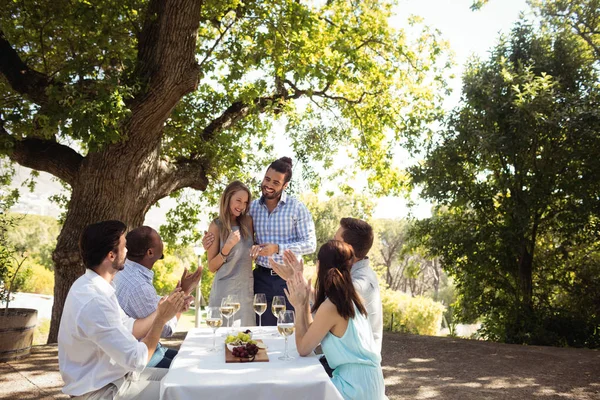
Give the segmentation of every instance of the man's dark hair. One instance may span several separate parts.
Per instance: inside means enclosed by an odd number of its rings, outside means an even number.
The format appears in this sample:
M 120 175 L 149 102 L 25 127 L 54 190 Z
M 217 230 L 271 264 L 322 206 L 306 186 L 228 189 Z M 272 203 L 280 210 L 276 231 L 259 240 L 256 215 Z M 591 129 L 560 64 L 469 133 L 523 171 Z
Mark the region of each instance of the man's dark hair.
M 115 220 L 108 220 L 91 224 L 85 227 L 80 237 L 79 245 L 81 256 L 86 267 L 92 269 L 100 265 L 110 251 L 117 252 L 120 238 L 126 231 L 126 226 L 123 222 Z
M 153 245 L 153 239 L 155 234 L 158 235 L 153 228 L 146 226 L 142 226 L 137 228 L 136 228 L 129 232 L 126 237 L 127 242 L 126 246 L 128 251 L 127 258 L 132 260 L 139 259 L 143 258 L 149 248 L 150 249 Z
M 343 229 L 342 237 L 345 242 L 352 246 L 356 259 L 361 259 L 365 258 L 373 245 L 374 235 L 372 227 L 366 222 L 359 219 L 347 217 L 340 220 L 340 224 Z
M 292 177 L 292 162 L 291 158 L 287 157 L 282 157 L 277 160 L 271 163 L 269 167 L 280 173 L 285 174 L 284 184 L 290 181 Z

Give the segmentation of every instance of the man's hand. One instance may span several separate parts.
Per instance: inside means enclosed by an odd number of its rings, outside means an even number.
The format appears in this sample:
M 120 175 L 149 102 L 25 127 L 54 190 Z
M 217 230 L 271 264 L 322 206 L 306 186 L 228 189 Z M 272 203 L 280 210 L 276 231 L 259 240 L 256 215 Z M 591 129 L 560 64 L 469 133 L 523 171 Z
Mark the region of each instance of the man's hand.
M 166 323 L 171 319 L 176 316 L 176 314 L 183 311 L 186 299 L 186 295 L 184 293 L 181 288 L 177 288 L 167 297 L 163 297 L 159 302 L 155 319 L 164 325 Z
M 262 256 L 268 257 L 278 252 L 279 248 L 280 247 L 276 244 L 262 244 L 264 245 L 260 245 L 260 250 L 259 255 Z
M 204 235 L 204 236 L 202 240 L 202 244 L 205 251 L 209 249 L 214 242 L 215 238 L 214 234 L 211 232 L 206 232 L 205 230 Z
M 201 278 L 203 269 L 202 265 L 198 265 L 198 269 L 193 273 L 189 273 L 187 268 L 184 269 L 179 285 L 187 297 L 197 286 Z

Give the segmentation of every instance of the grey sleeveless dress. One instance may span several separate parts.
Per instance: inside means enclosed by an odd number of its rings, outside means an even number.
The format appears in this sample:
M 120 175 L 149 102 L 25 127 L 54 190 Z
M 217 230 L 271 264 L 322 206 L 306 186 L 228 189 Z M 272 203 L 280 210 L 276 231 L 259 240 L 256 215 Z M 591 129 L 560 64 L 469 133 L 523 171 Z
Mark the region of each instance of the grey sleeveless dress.
M 230 320 L 230 326 L 256 326 L 256 320 L 253 308 L 254 286 L 252 270 L 252 260 L 250 256 L 250 250 L 253 244 L 253 238 L 249 237 L 244 239 L 243 236 L 238 243 L 231 250 L 226 261 L 219 269 L 216 273 L 213 281 L 209 299 L 209 306 L 214 307 L 220 307 L 222 298 L 230 294 L 237 294 L 241 304 L 240 310 Z M 220 230 L 222 226 L 218 218 L 215 222 Z M 231 227 L 234 231 L 239 230 L 239 226 Z M 225 327 L 227 323 L 227 319 L 223 318 L 223 323 Z M 224 244 L 220 243 L 220 251 Z

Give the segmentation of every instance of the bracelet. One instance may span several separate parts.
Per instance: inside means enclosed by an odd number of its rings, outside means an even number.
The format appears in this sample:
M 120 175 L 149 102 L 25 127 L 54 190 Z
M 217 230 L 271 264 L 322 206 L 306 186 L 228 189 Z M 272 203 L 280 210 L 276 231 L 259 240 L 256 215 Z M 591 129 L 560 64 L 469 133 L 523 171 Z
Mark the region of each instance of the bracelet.
M 220 253 L 219 253 L 222 259 L 222 260 L 224 264 L 227 260 L 227 258 L 229 254 L 225 255 L 225 253 L 224 255 L 221 249 Z

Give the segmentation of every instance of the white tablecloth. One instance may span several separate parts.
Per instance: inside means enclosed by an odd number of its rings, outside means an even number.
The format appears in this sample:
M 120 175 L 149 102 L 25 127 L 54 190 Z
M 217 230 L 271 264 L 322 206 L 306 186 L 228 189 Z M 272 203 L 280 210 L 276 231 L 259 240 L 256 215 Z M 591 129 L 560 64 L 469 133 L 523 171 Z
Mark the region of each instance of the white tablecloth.
M 300 357 L 296 351 L 294 336 L 288 338 L 288 353 L 296 358 L 291 361 L 282 361 L 277 358 L 284 352 L 284 338 L 271 336 L 276 331 L 276 327 L 262 327 L 262 333 L 254 334 L 253 339 L 261 339 L 268 347 L 269 362 L 225 363 L 224 338 L 220 336 L 227 328 L 220 328 L 217 332 L 217 345 L 221 347 L 219 354 L 206 351 L 212 346 L 212 328 L 197 328 L 189 332 L 161 385 L 161 400 L 197 400 L 202 399 L 235 400 L 258 399 L 311 400 L 315 399 L 341 400 L 342 398 L 319 362 L 318 356 Z M 260 328 L 253 327 L 249 329 L 255 330 Z

